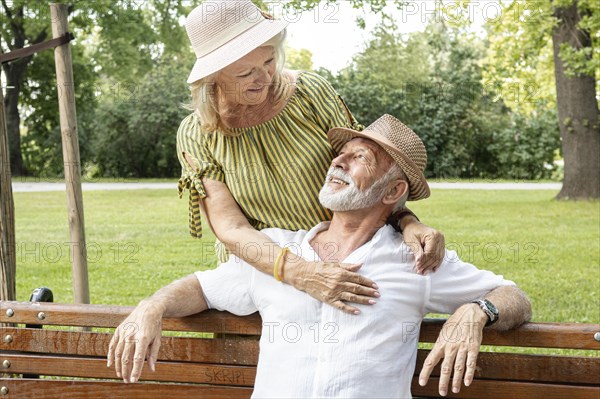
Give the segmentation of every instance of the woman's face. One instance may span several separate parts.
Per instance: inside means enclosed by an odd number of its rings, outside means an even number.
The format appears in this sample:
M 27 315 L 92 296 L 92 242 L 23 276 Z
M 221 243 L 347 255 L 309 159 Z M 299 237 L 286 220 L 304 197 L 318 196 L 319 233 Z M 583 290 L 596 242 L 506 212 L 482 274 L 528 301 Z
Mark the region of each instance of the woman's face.
M 259 47 L 237 61 L 221 70 L 216 77 L 216 82 L 219 92 L 220 98 L 230 104 L 241 105 L 258 105 L 263 103 L 266 99 L 276 68 L 274 47 L 270 46 Z

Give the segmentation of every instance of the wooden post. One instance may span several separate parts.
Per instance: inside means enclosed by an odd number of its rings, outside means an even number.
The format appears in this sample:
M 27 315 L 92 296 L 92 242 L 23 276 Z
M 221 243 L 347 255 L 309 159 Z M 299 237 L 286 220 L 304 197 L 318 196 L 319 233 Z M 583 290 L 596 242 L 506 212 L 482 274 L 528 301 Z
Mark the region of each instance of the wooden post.
M 81 182 L 80 161 L 77 128 L 73 73 L 70 47 L 68 43 L 55 48 L 55 59 L 62 142 L 67 198 L 67 207 L 70 232 L 70 247 L 72 258 L 72 272 L 75 303 L 89 303 L 89 291 L 83 205 Z M 67 5 L 51 3 L 50 6 L 53 38 L 57 38 L 68 32 Z
M 16 267 L 14 205 L 11 178 L 10 161 L 4 105 L 4 99 L 0 81 L 0 237 L 0 275 L 1 279 L 0 284 L 0 300 L 16 300 Z

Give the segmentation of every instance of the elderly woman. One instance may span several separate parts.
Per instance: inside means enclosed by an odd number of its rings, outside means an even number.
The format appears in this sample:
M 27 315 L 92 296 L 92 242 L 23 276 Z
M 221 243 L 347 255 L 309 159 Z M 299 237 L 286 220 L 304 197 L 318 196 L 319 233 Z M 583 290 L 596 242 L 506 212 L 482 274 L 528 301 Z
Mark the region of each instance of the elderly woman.
M 187 187 L 190 197 L 190 229 L 193 236 L 202 237 L 201 220 L 203 216 L 218 239 L 217 252 L 220 261 L 226 259 L 228 250 L 263 272 L 268 273 L 324 302 L 350 313 L 358 310 L 348 303 L 370 304 L 379 295 L 376 283 L 356 273 L 361 266 L 304 259 L 293 255 L 272 243 L 260 230 L 275 227 L 291 230 L 308 230 L 320 222 L 331 218 L 331 213 L 318 202 L 318 193 L 331 161 L 335 154 L 327 139 L 327 131 L 333 127 L 360 128 L 340 97 L 326 80 L 311 72 L 297 72 L 284 69 L 283 44 L 287 22 L 276 20 L 261 11 L 249 0 L 223 0 L 204 3 L 191 12 L 185 25 L 197 59 L 188 80 L 191 86 L 193 113 L 182 121 L 177 136 L 178 155 L 183 168 L 183 174 L 179 184 L 180 196 Z M 406 241 L 414 243 L 420 273 L 432 269 L 440 262 L 444 248 L 443 237 L 438 232 L 419 223 L 409 210 L 398 213 L 394 223 L 403 230 Z M 284 273 L 274 273 L 274 267 Z

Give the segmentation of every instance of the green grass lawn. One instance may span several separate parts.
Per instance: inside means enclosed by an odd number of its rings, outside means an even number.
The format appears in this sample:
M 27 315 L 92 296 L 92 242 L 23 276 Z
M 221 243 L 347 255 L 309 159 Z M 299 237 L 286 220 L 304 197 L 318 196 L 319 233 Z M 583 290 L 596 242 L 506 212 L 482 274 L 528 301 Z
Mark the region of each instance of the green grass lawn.
M 444 232 L 448 246 L 458 252 L 461 258 L 511 279 L 527 292 L 533 303 L 535 321 L 600 322 L 600 202 L 553 202 L 554 191 L 502 191 L 434 190 L 430 199 L 410 204 L 422 221 Z M 200 269 L 214 267 L 216 262 L 212 248 L 214 238 L 205 225 L 205 238 L 201 241 L 193 239 L 187 233 L 187 197 L 179 201 L 175 190 L 136 190 L 132 191 L 98 191 L 84 192 L 84 203 L 91 298 L 92 303 L 133 305 L 170 281 Z M 15 193 L 17 270 L 17 300 L 28 300 L 32 289 L 47 285 L 53 290 L 56 302 L 72 302 L 73 298 L 65 193 Z

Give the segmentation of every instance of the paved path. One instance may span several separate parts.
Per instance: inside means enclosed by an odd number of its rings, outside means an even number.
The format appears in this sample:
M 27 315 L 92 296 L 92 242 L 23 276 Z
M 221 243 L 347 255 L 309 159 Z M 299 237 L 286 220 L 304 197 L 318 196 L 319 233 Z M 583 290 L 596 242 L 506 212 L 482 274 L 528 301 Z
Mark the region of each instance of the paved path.
M 471 183 L 459 182 L 455 183 L 445 182 L 431 182 L 429 186 L 433 189 L 459 189 L 482 190 L 552 190 L 557 191 L 561 189 L 561 183 Z M 87 183 L 83 182 L 82 187 L 83 191 L 116 190 L 160 189 L 167 189 L 176 190 L 178 184 L 174 183 L 155 183 L 137 182 L 127 183 L 123 182 L 119 183 Z M 65 183 L 29 182 L 12 182 L 13 192 L 40 192 L 65 191 Z
M 96 191 L 119 190 L 157 189 L 168 189 L 177 190 L 177 183 L 147 183 L 143 182 L 121 183 L 87 183 L 83 182 L 82 187 L 83 191 Z M 42 192 L 65 191 L 66 187 L 65 183 L 31 182 L 12 182 L 13 192 Z

